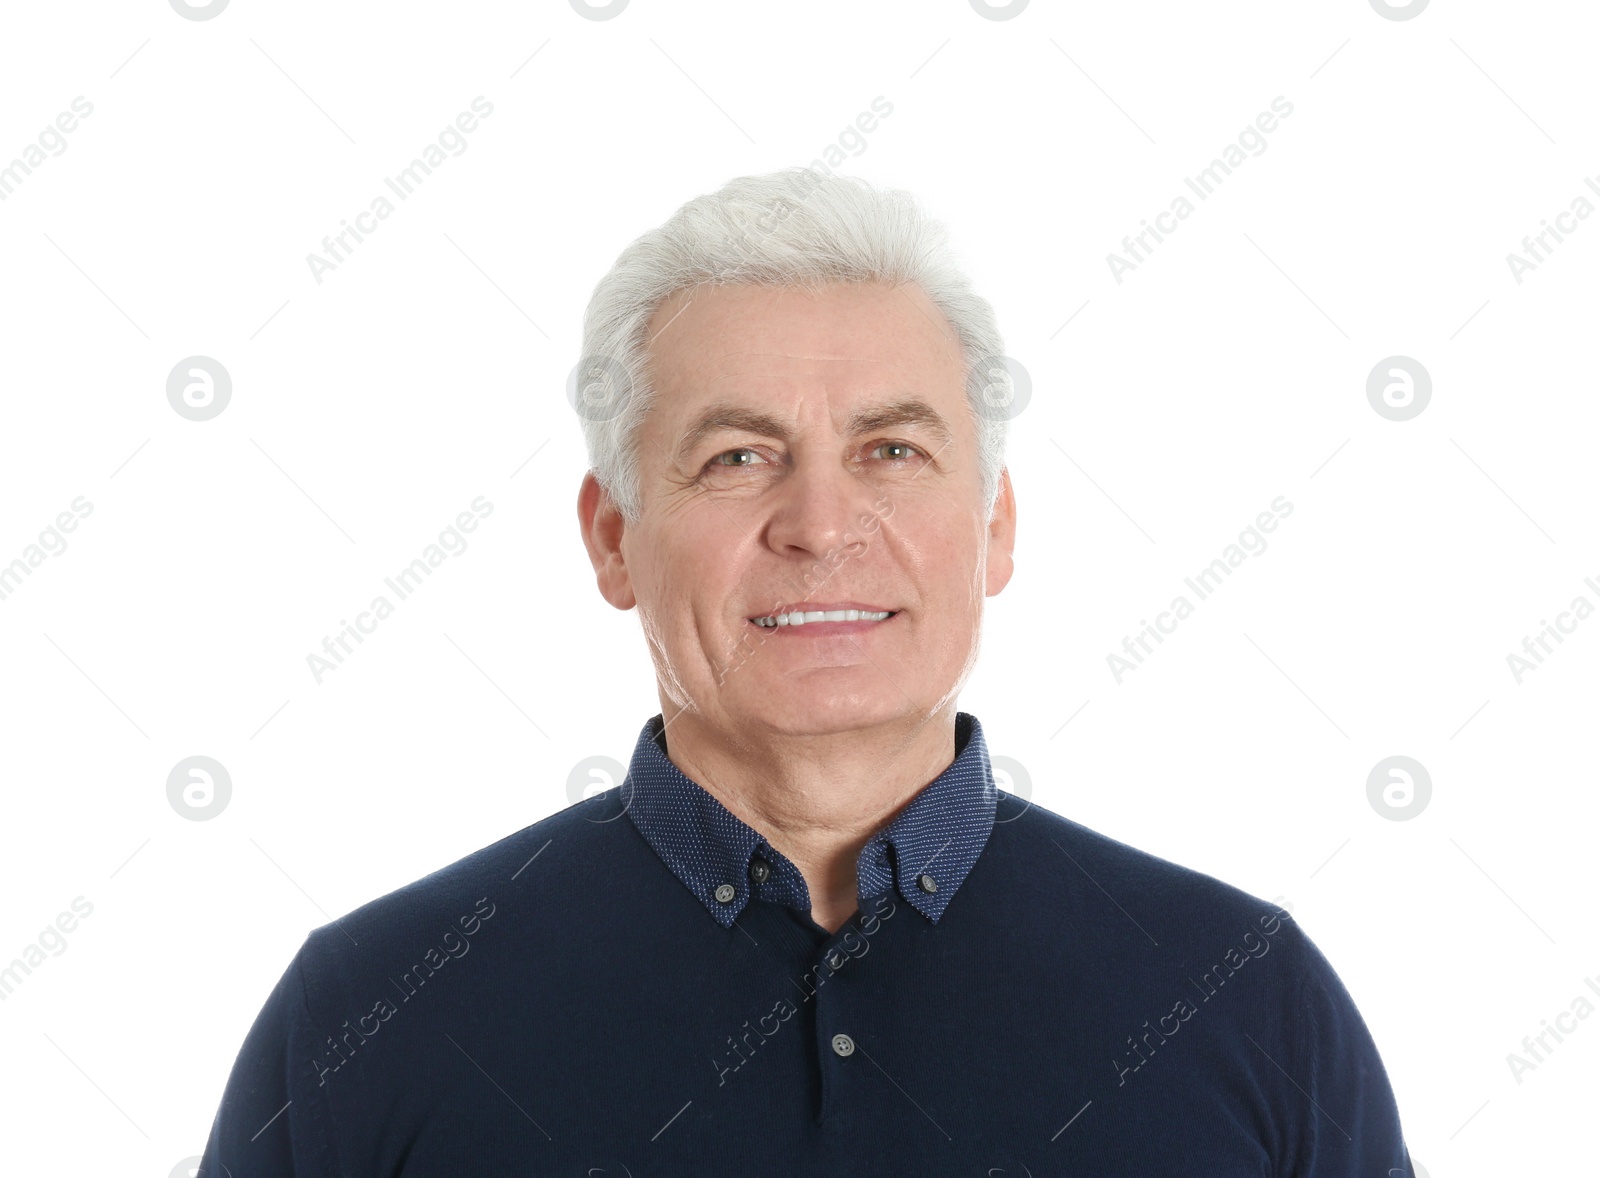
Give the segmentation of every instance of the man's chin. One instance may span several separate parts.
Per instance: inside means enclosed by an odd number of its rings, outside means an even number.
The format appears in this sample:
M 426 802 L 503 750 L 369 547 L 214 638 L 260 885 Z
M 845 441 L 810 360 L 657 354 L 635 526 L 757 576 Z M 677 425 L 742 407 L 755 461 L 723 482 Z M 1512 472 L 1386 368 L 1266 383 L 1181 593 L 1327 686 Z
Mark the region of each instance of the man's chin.
M 837 682 L 840 676 L 822 676 L 836 679 L 833 684 L 816 683 L 803 690 L 785 692 L 729 709 L 730 713 L 750 726 L 789 736 L 821 736 L 872 728 L 898 719 L 909 705 L 902 695 L 888 700 L 884 695 L 882 677 L 880 673 L 872 683 L 863 678 L 859 689 L 851 690 Z M 853 667 L 828 670 L 851 671 Z

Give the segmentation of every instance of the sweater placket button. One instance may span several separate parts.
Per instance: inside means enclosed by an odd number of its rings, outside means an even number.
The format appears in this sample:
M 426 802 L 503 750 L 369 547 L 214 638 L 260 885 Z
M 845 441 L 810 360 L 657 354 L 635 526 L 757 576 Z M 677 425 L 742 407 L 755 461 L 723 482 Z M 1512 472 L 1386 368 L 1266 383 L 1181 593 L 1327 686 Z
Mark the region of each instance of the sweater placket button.
M 855 1045 L 851 1037 L 846 1034 L 840 1033 L 832 1037 L 831 1046 L 836 1055 L 842 1058 L 850 1056 L 855 1051 Z

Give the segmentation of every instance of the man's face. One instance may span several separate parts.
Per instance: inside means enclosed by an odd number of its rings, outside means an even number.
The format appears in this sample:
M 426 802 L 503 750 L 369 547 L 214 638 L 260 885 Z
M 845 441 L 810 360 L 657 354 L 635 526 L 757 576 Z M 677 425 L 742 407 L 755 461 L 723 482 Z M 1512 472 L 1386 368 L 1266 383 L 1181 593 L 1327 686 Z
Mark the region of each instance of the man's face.
M 819 292 L 748 285 L 710 286 L 679 292 L 664 302 L 650 322 L 651 375 L 659 394 L 642 427 L 638 452 L 642 518 L 626 527 L 588 477 L 579 508 L 603 593 L 618 608 L 638 606 L 664 700 L 699 713 L 716 728 L 819 735 L 926 717 L 952 700 L 976 658 L 984 597 L 998 593 L 1010 578 L 1015 505 L 1005 476 L 993 524 L 983 513 L 980 471 L 960 345 L 945 318 L 918 287 L 838 283 Z M 835 608 L 892 611 L 890 618 L 765 627 L 758 618 Z

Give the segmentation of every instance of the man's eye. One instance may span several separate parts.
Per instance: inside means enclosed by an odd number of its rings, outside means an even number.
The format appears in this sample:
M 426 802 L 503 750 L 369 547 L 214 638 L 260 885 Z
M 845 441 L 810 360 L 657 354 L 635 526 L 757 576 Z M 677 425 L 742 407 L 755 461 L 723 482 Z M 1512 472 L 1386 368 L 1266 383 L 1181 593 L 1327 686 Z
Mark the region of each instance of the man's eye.
M 878 443 L 874 448 L 874 453 L 887 450 L 892 451 L 899 451 L 902 453 L 887 455 L 894 461 L 905 461 L 912 455 L 926 457 L 920 449 L 905 443 L 889 441 Z
M 756 451 L 748 447 L 742 447 L 723 452 L 713 457 L 707 466 L 739 467 L 754 465 L 755 459 L 760 458 Z M 723 461 L 731 456 L 737 456 L 744 455 L 749 456 L 747 460 Z

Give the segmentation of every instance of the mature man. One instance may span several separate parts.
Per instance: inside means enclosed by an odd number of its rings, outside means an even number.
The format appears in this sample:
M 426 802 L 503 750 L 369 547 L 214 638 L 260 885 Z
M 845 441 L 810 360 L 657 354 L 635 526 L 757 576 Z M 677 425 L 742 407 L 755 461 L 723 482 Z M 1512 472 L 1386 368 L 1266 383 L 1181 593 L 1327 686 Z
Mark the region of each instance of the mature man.
M 1002 345 L 991 310 L 949 260 L 942 231 L 905 195 L 800 170 L 735 180 L 631 244 L 595 290 L 585 322 L 585 360 L 572 391 L 592 461 L 578 498 L 581 531 L 606 601 L 639 614 L 657 673 L 661 712 L 642 727 L 625 781 L 311 933 L 268 1001 L 236 1062 L 204 1158 L 204 1175 L 1048 1175 L 1412 1175 L 1381 1059 L 1345 988 L 1286 911 L 997 791 L 980 723 L 955 705 L 977 656 L 983 604 L 1010 580 L 1017 509 L 1002 456 L 1009 405 L 996 391 Z

